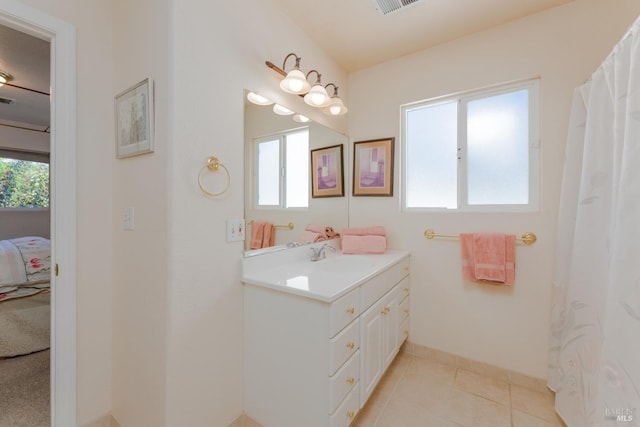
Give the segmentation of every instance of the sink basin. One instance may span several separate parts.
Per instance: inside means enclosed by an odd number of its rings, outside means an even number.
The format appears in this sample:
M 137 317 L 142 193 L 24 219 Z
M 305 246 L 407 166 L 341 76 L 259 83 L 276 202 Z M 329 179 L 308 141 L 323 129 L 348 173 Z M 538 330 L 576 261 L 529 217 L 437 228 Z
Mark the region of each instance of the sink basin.
M 354 255 L 343 255 L 341 256 L 331 257 L 315 263 L 315 267 L 320 271 L 335 272 L 347 272 L 364 270 L 373 266 L 375 262 L 371 259 L 366 257 Z

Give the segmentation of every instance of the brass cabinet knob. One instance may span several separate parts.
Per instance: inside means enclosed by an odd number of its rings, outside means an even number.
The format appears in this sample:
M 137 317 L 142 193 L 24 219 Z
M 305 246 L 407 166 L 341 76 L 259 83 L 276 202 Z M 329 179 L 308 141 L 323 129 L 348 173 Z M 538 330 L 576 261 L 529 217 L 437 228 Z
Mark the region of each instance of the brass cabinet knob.
M 407 287 L 405 287 L 404 290 L 407 294 L 409 292 L 409 288 Z
M 410 313 L 409 312 L 409 309 L 405 309 L 402 311 L 406 314 Z
M 348 342 L 346 345 L 349 349 L 353 349 L 355 347 L 355 343 L 353 342 Z
M 353 419 L 355 416 L 355 412 L 353 411 L 348 411 L 347 414 L 346 414 L 349 419 Z
M 353 315 L 355 312 L 355 307 L 348 307 L 346 311 L 348 312 L 346 313 Z
M 354 384 L 355 380 L 355 378 L 353 377 L 348 377 L 346 380 L 347 383 L 350 384 Z

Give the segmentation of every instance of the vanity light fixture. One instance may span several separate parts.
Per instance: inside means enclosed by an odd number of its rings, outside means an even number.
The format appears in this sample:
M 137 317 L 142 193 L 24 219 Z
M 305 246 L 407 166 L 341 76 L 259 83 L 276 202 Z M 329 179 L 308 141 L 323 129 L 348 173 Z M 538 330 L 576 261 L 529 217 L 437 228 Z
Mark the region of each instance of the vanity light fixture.
M 288 93 L 299 95 L 307 93 L 311 87 L 300 67 L 300 62 L 301 58 L 294 53 L 290 53 L 284 58 L 282 71 L 286 70 L 286 60 L 292 56 L 295 57 L 295 65 L 292 70 L 287 73 L 285 77 L 280 83 L 281 89 Z
M 331 99 L 328 94 L 325 88 L 321 82 L 321 74 L 319 74 L 317 70 L 312 70 L 307 73 L 307 79 L 310 74 L 315 72 L 317 76 L 316 82 L 310 90 L 304 97 L 304 102 L 311 106 L 320 108 L 328 106 L 331 104 Z
M 344 104 L 340 97 L 338 95 L 338 88 L 334 83 L 330 83 L 325 86 L 325 89 L 331 85 L 334 89 L 334 93 L 331 97 L 331 101 L 330 105 L 324 108 L 323 112 L 330 115 L 340 115 L 348 113 L 348 108 Z
M 311 121 L 307 116 L 300 114 L 296 114 L 293 116 L 293 120 L 300 123 L 307 123 Z
M 319 108 L 323 108 L 324 112 L 331 115 L 340 115 L 345 114 L 348 110 L 338 95 L 338 88 L 332 83 L 323 86 L 321 80 L 321 74 L 315 69 L 310 71 L 305 75 L 300 68 L 300 62 L 301 58 L 295 53 L 290 53 L 285 57 L 282 69 L 269 61 L 265 62 L 267 66 L 277 72 L 285 78 L 280 83 L 281 89 L 288 93 L 304 96 L 304 100 L 308 105 Z M 296 62 L 294 67 L 290 72 L 285 72 L 287 60 L 293 56 Z M 311 73 L 316 73 L 316 83 L 312 86 L 309 84 L 308 79 Z M 334 94 L 330 97 L 326 88 L 331 84 L 334 88 Z
M 7 83 L 12 80 L 13 80 L 13 76 L 7 72 L 3 70 L 0 70 L 0 87 L 1 87 L 6 83 Z
M 247 99 L 254 104 L 262 106 L 270 105 L 274 103 L 274 102 L 254 92 L 249 92 L 247 95 Z
M 287 108 L 276 103 L 275 103 L 273 107 L 274 114 L 275 113 L 279 115 L 291 115 L 295 113 L 295 112 Z

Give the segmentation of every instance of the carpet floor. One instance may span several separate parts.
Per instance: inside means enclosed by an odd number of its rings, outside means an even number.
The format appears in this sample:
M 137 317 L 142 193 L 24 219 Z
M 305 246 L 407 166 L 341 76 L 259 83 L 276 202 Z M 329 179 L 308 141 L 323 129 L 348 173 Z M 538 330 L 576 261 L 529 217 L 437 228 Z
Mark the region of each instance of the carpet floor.
M 50 427 L 50 350 L 46 350 L 28 355 L 4 359 L 0 359 L 0 427 Z

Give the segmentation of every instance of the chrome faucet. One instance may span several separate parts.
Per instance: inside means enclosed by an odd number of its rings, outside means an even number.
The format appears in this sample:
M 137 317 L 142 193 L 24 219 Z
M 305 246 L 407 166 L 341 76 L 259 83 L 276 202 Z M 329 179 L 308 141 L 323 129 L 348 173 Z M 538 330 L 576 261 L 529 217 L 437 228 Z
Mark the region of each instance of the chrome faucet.
M 312 252 L 311 261 L 313 262 L 321 260 L 326 258 L 326 254 L 325 249 L 327 249 L 331 251 L 331 252 L 335 252 L 335 248 L 325 243 L 321 246 L 317 247 L 312 247 L 310 248 Z

